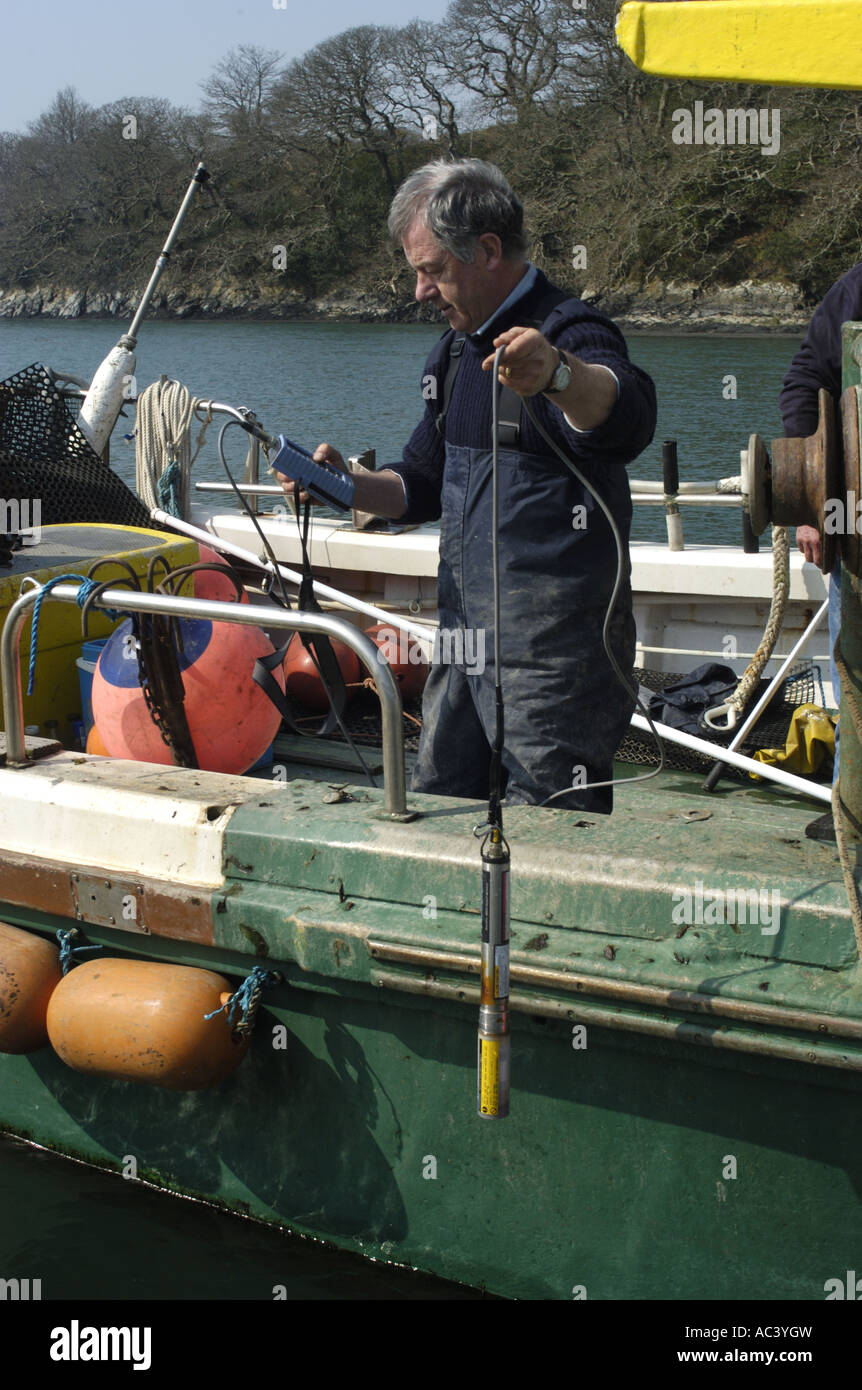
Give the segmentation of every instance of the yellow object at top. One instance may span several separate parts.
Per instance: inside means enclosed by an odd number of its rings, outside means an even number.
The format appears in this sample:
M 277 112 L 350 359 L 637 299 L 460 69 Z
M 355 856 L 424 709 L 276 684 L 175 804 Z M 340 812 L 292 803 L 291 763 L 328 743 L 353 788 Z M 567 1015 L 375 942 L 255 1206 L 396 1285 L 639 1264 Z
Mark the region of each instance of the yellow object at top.
M 834 757 L 835 744 L 834 733 L 835 720 L 824 709 L 812 704 L 805 704 L 798 707 L 793 713 L 785 747 L 757 750 L 753 755 L 756 760 L 779 767 L 786 771 L 801 775 L 817 775 L 825 759 Z M 751 774 L 752 778 L 759 781 L 755 774 Z
M 645 72 L 661 76 L 836 88 L 862 88 L 862 0 L 666 0 L 657 4 L 644 0 L 630 0 L 621 7 L 616 26 L 617 41 L 632 61 Z

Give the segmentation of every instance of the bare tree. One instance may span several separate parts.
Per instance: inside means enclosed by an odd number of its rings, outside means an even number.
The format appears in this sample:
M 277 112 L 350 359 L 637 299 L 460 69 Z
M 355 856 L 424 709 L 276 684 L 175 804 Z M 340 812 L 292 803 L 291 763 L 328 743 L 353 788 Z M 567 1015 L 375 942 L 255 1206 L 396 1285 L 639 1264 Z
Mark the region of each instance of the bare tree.
M 452 0 L 443 25 L 446 32 L 446 55 L 452 76 L 475 97 L 480 113 L 505 120 L 517 119 L 536 103 L 551 96 L 563 71 L 565 60 L 578 40 L 578 27 L 571 24 L 572 6 L 564 0 Z
M 93 110 L 79 98 L 73 86 L 67 86 L 58 93 L 51 105 L 38 119 L 29 125 L 29 132 L 32 136 L 49 141 L 53 144 L 74 145 L 90 129 Z
M 413 125 L 426 140 L 443 140 L 448 154 L 455 158 L 459 152 L 459 130 L 456 100 L 456 83 L 452 75 L 452 64 L 445 26 L 417 20 L 398 30 L 388 67 L 391 94 L 404 120 Z
M 317 141 L 336 146 L 344 152 L 357 147 L 372 155 L 379 165 L 388 189 L 393 193 L 401 176 L 401 151 L 408 137 L 401 120 L 402 113 L 390 90 L 390 65 L 394 59 L 397 29 L 371 25 L 354 28 L 316 46 L 308 54 L 290 64 L 273 93 L 273 111 L 285 144 L 307 149 Z
M 201 85 L 205 95 L 205 107 L 227 132 L 236 135 L 259 129 L 264 121 L 270 96 L 281 74 L 282 57 L 278 52 L 253 45 L 241 45 L 231 51 L 218 63 L 209 79 Z

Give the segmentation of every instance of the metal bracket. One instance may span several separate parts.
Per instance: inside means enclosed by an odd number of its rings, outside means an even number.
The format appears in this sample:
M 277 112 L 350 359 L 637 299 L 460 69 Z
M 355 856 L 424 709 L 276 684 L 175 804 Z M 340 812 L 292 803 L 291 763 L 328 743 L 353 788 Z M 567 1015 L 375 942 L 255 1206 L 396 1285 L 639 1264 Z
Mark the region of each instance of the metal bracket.
M 149 929 L 145 923 L 145 893 L 142 885 L 123 882 L 100 875 L 87 875 L 75 871 L 69 875 L 76 920 L 90 923 L 97 926 L 110 927 L 139 934 L 149 934 Z

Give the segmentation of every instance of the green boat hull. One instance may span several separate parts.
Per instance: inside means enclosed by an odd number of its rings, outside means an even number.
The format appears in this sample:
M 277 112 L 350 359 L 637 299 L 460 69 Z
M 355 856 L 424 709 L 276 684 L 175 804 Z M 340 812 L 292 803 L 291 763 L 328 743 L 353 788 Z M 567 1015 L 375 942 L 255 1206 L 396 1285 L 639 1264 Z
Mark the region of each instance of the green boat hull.
M 240 978 L 261 961 L 286 977 L 265 996 L 250 1053 L 232 1078 L 210 1091 L 180 1093 L 75 1073 L 49 1049 L 24 1057 L 0 1056 L 0 1129 L 361 1253 L 520 1299 L 819 1299 L 857 1263 L 862 1235 L 862 1040 L 839 1033 L 862 1022 L 855 947 L 834 848 L 804 841 L 808 810 L 733 788 L 711 800 L 710 822 L 691 821 L 695 780 L 669 776 L 659 794 L 632 787 L 611 820 L 526 809 L 511 817 L 513 846 L 529 844 L 513 868 L 512 1096 L 509 1119 L 488 1121 L 475 1112 L 479 863 L 468 833 L 477 809 L 430 797 L 413 799 L 425 815 L 410 825 L 387 826 L 371 792 L 341 804 L 321 783 L 302 782 L 236 807 L 224 840 L 225 883 L 212 897 L 213 943 L 125 932 L 90 922 L 85 937 L 114 953 L 200 966 Z M 674 883 L 762 884 L 761 857 L 745 848 L 768 804 L 774 869 L 784 876 L 780 928 L 694 924 L 683 933 L 674 923 Z M 69 923 L 7 900 L 0 913 L 8 921 L 43 931 Z

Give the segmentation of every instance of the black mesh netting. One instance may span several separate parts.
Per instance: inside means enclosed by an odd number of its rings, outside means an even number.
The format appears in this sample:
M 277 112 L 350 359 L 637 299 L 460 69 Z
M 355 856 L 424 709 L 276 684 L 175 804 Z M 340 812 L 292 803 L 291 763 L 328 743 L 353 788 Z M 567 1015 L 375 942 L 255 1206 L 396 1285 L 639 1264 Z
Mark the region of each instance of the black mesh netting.
M 802 704 L 825 705 L 819 668 L 808 661 L 794 667 L 738 750 L 749 757 L 758 748 L 781 747 L 785 744 L 794 710 Z M 346 727 L 357 744 L 380 746 L 382 739 L 379 703 L 373 692 L 361 691 L 350 704 L 344 717 Z M 618 761 L 640 765 L 657 765 L 659 760 L 653 736 L 631 729 L 624 738 L 617 754 Z M 707 773 L 716 760 L 664 741 L 665 765 L 675 770 Z M 640 686 L 657 692 L 683 678 L 680 674 L 635 668 L 634 676 Z M 421 697 L 406 703 L 406 710 L 414 719 L 403 718 L 405 748 L 414 752 L 418 747 L 420 728 L 414 720 L 421 719 Z M 749 774 L 727 766 L 725 776 L 746 781 Z M 716 758 L 722 745 L 729 744 L 734 736 L 731 731 L 722 740 L 716 739 Z M 761 682 L 749 705 L 750 710 L 765 688 L 766 682 Z M 320 722 L 320 715 L 308 718 L 309 728 Z M 340 731 L 335 731 L 331 737 L 341 739 Z
M 757 749 L 783 747 L 786 742 L 794 710 L 804 704 L 814 704 L 826 707 L 819 667 L 809 662 L 802 662 L 793 668 L 743 742 L 736 750 L 749 758 Z M 659 760 L 654 736 L 630 728 L 621 744 L 616 757 L 622 762 L 646 765 L 657 765 Z M 708 772 L 718 758 L 710 758 L 695 751 L 664 741 L 665 765 L 671 769 L 696 772 Z M 684 678 L 681 674 L 635 668 L 634 675 L 640 686 L 658 692 Z M 722 737 L 704 729 L 699 736 L 716 742 L 716 754 L 733 740 L 734 730 Z M 744 713 L 749 712 L 765 690 L 768 682 L 762 680 L 755 690 Z M 725 765 L 724 775 L 744 781 L 748 780 L 748 773 Z
M 44 367 L 35 363 L 0 383 L 0 495 L 7 503 L 12 499 L 39 503 L 41 525 L 81 522 L 98 522 L 154 528 L 148 511 L 130 489 L 97 456 L 77 425 L 69 407 Z
M 357 744 L 380 746 L 382 742 L 382 723 L 379 700 L 373 691 L 361 690 L 352 699 L 343 716 L 344 725 Z M 416 721 L 421 720 L 422 702 L 421 697 L 405 701 L 402 723 L 405 750 L 414 752 L 418 749 L 420 726 Z M 322 716 L 307 717 L 309 731 L 319 724 Z M 343 742 L 341 731 L 336 729 L 329 737 Z M 301 713 L 296 722 L 302 727 L 303 719 Z

